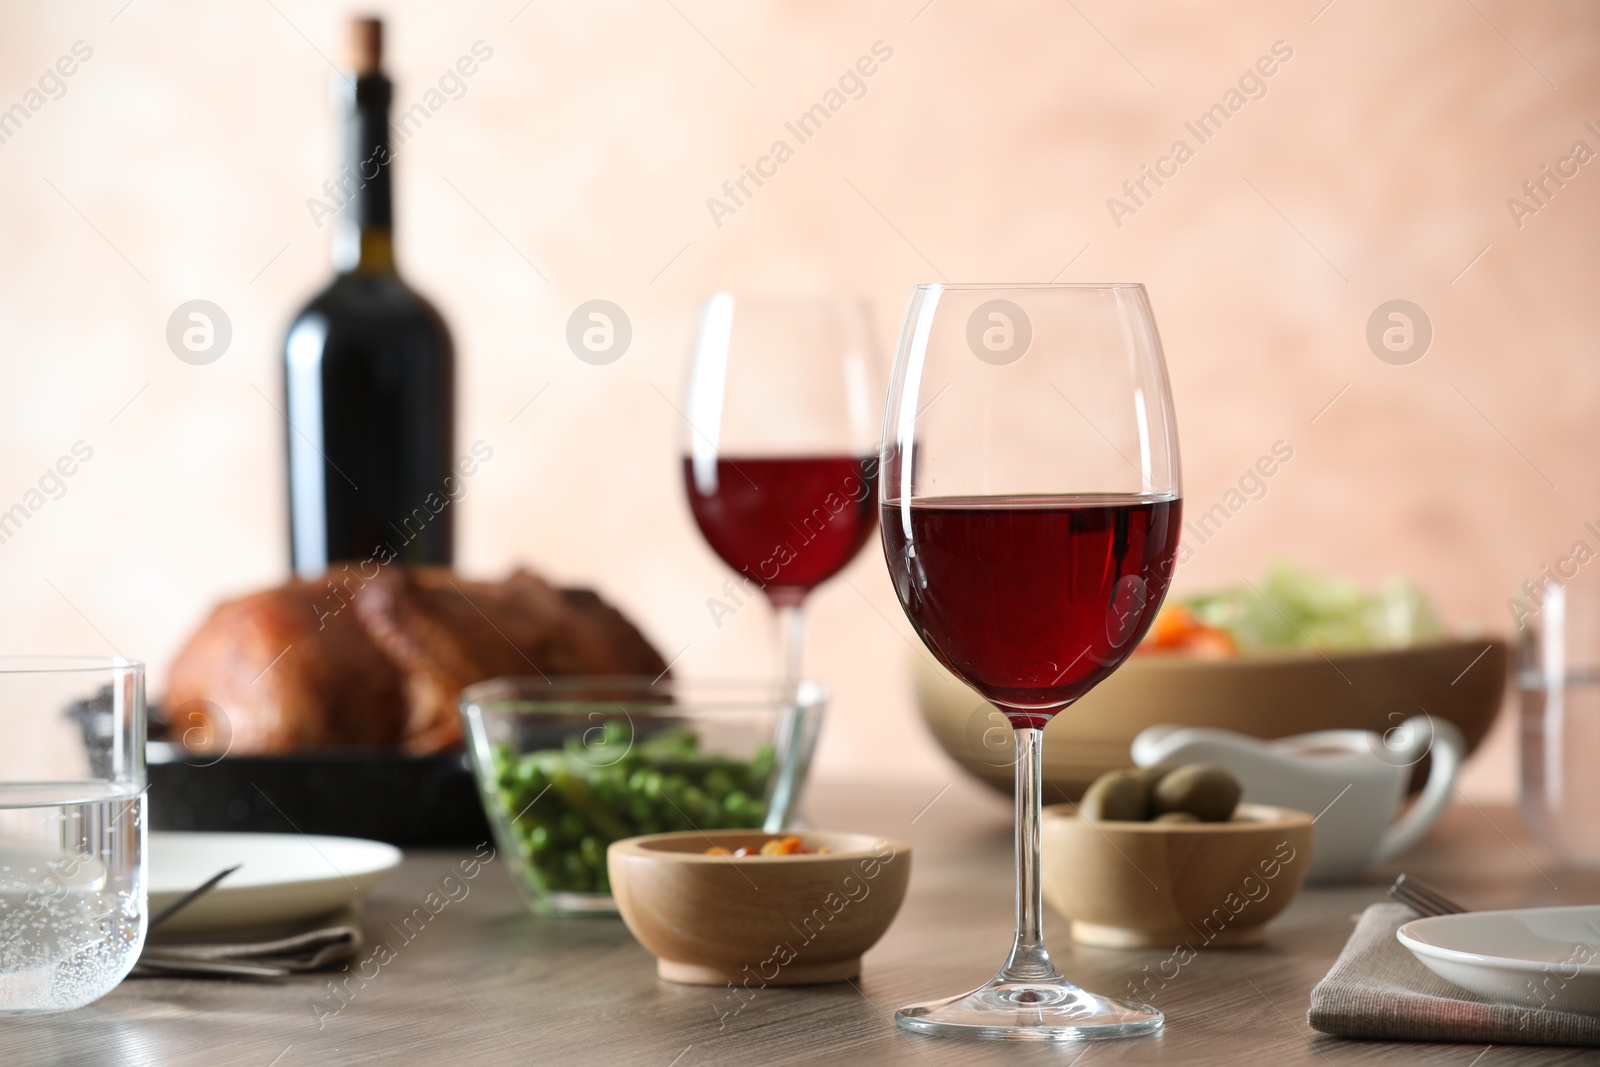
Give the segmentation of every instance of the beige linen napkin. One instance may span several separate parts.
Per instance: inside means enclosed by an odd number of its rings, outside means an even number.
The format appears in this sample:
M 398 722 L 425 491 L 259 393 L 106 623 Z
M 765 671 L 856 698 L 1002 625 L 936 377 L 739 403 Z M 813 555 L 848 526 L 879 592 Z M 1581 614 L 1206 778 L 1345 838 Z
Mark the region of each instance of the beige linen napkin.
M 175 964 L 190 960 L 199 963 L 252 964 L 278 968 L 291 973 L 314 971 L 335 965 L 355 956 L 363 944 L 359 906 L 325 917 L 307 927 L 246 932 L 225 932 L 205 939 L 185 938 L 180 934 L 168 940 L 158 935 L 146 945 L 145 953 Z M 131 974 L 135 976 L 172 976 L 178 969 L 173 966 L 149 967 L 139 964 Z
M 1339 1037 L 1460 1043 L 1600 1046 L 1600 1017 L 1492 1002 L 1449 983 L 1422 965 L 1395 937 L 1399 926 L 1418 917 L 1415 911 L 1401 904 L 1379 903 L 1367 908 L 1333 967 L 1312 991 L 1308 1023 L 1316 1030 Z

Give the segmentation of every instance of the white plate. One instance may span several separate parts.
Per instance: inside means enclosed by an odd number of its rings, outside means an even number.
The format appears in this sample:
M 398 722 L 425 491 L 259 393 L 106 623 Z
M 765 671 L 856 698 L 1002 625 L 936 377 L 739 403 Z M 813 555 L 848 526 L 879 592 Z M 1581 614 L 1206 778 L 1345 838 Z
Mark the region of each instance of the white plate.
M 229 866 L 243 864 L 223 882 L 164 922 L 157 933 L 208 932 L 279 925 L 329 915 L 358 902 L 362 894 L 402 861 L 402 852 L 389 844 L 359 839 L 301 834 L 156 832 L 149 833 L 148 876 L 151 915 Z
M 1425 918 L 1405 923 L 1397 931 L 1398 940 L 1430 970 L 1458 986 L 1498 1002 L 1573 1012 L 1600 1013 L 1600 906 L 1571 906 L 1483 912 Z

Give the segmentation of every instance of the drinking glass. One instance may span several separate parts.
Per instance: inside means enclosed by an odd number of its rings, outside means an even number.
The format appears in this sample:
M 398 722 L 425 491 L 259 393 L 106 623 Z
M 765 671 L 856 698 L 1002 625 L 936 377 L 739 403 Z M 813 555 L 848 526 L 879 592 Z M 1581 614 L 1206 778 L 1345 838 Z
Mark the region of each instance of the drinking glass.
M 143 664 L 122 658 L 58 657 L 0 657 L 0 860 L 0 1013 L 63 1011 L 89 1004 L 118 984 L 135 965 L 145 938 L 147 900 L 144 815 L 146 731 Z
M 970 993 L 900 1009 L 898 1025 L 922 1033 L 1063 1040 L 1129 1036 L 1157 1031 L 1164 1021 L 1158 1010 L 1089 993 L 1061 977 L 1042 939 L 1039 849 L 1041 738 L 1044 725 L 1116 669 L 1140 641 L 1165 596 L 1175 559 L 1181 519 L 1178 448 L 1169 385 L 1148 298 L 1142 285 L 929 285 L 916 286 L 907 310 L 891 380 L 881 448 L 881 536 L 897 597 L 921 640 L 946 667 L 1005 714 L 1016 733 L 1016 932 L 1011 954 L 994 979 Z
M 811 590 L 840 571 L 868 542 L 874 525 L 878 431 L 876 416 L 882 378 L 866 304 L 851 298 L 785 299 L 740 297 L 719 292 L 704 303 L 694 345 L 687 400 L 684 478 L 692 513 L 709 546 L 740 576 L 725 586 L 731 611 L 761 592 L 777 612 L 782 639 L 781 670 L 784 687 L 794 689 L 803 673 L 803 602 Z
M 1530 598 L 1531 615 L 1522 618 L 1517 679 L 1520 701 L 1521 814 L 1532 832 L 1570 864 L 1582 867 L 1600 867 L 1600 778 L 1593 771 L 1600 754 L 1600 582 L 1581 574 L 1576 580 L 1551 586 L 1540 598 Z

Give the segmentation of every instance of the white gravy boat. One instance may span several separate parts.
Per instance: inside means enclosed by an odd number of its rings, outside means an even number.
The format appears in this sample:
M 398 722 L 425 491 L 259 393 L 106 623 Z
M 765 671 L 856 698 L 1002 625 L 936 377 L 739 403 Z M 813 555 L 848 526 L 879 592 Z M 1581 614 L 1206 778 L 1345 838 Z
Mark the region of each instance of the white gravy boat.
M 1393 859 L 1419 843 L 1447 807 L 1465 751 L 1464 739 L 1453 724 L 1424 714 L 1409 718 L 1383 735 L 1361 730 L 1331 730 L 1266 741 L 1225 730 L 1167 725 L 1153 726 L 1138 734 L 1132 745 L 1132 760 L 1141 767 L 1164 763 L 1212 763 L 1233 772 L 1243 786 L 1243 801 L 1303 810 L 1317 817 L 1309 880 L 1326 883 L 1353 879 L 1366 867 Z M 1398 818 L 1414 765 L 1431 753 L 1429 780 L 1415 802 Z

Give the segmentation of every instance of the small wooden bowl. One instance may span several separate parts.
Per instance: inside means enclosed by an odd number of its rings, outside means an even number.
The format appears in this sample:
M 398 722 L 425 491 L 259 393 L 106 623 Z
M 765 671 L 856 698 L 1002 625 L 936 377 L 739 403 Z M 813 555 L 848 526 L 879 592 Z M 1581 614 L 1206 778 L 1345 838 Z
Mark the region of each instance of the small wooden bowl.
M 857 833 L 810 831 L 796 833 L 808 850 L 827 847 L 828 854 L 737 858 L 704 854 L 708 847 L 757 847 L 774 836 L 758 831 L 690 831 L 631 838 L 610 844 L 607 857 L 613 897 L 628 929 L 658 960 L 658 975 L 668 981 L 705 985 L 741 984 L 749 988 L 834 982 L 859 976 L 862 956 L 885 932 L 902 904 L 909 877 L 912 852 L 908 844 Z
M 1262 942 L 1266 923 L 1288 907 L 1307 877 L 1313 842 L 1313 817 L 1300 811 L 1243 803 L 1228 823 L 1158 823 L 1082 820 L 1068 804 L 1045 807 L 1042 822 L 1042 892 L 1051 907 L 1071 920 L 1071 937 L 1082 944 L 1116 948 L 1235 946 Z

